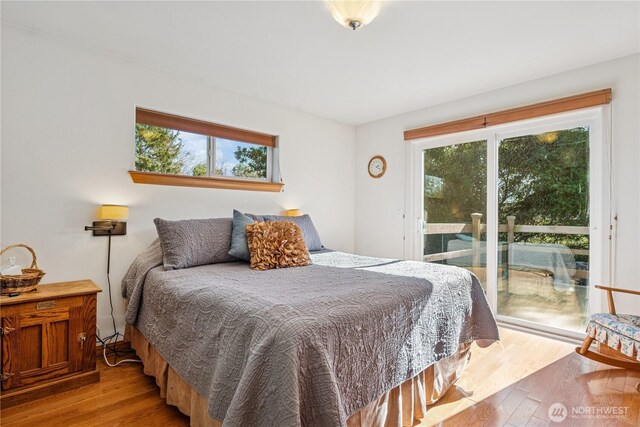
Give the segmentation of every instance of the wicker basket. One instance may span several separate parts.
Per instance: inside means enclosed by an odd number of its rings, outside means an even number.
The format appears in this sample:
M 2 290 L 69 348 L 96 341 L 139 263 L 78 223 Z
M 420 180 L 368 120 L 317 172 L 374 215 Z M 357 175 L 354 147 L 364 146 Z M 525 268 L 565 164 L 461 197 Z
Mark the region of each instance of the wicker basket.
M 23 274 L 19 275 L 0 275 L 1 294 L 15 293 L 16 292 L 21 293 L 33 291 L 45 274 L 42 270 L 38 269 L 36 254 L 32 248 L 24 244 L 15 244 L 6 247 L 0 251 L 0 257 L 7 251 L 14 248 L 21 247 L 26 249 L 32 254 L 32 262 L 30 268 L 22 269 Z

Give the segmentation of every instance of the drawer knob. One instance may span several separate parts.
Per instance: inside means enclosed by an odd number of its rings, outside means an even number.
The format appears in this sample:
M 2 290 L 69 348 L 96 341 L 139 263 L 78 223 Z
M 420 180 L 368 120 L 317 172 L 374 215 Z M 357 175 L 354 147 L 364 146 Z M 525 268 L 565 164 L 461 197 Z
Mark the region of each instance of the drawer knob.
M 85 332 L 83 332 L 78 335 L 78 341 L 80 344 L 82 350 L 84 348 L 84 344 L 87 338 L 87 333 Z

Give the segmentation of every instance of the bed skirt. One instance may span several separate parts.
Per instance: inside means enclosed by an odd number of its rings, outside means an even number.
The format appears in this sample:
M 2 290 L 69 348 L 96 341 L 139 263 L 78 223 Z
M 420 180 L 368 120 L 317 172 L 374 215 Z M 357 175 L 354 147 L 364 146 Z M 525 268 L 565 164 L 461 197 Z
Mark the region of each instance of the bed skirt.
M 440 399 L 459 377 L 466 366 L 470 356 L 470 343 L 462 344 L 456 353 L 431 365 L 416 376 L 393 388 L 376 400 L 349 417 L 347 421 L 347 427 L 402 427 L 414 425 L 414 420 L 425 417 L 428 406 Z M 159 387 L 161 397 L 165 399 L 167 404 L 175 406 L 183 413 L 190 416 L 190 426 L 195 427 L 221 427 L 222 422 L 208 416 L 206 399 L 199 394 L 187 383 L 180 376 L 163 358 L 136 328 L 129 326 L 126 330 L 132 347 L 143 362 L 145 374 L 155 377 L 156 383 Z

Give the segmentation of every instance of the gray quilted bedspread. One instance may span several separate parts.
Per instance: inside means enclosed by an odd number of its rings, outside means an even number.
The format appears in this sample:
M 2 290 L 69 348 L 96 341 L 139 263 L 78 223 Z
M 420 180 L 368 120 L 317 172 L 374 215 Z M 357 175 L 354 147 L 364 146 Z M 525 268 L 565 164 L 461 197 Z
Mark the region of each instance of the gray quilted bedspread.
M 482 346 L 499 339 L 496 323 L 477 278 L 461 268 L 419 262 L 369 258 L 338 252 L 328 252 L 312 255 L 313 266 L 253 272 L 246 263 L 230 263 L 167 271 L 161 266 L 162 255 L 158 243 L 154 244 L 134 261 L 123 281 L 123 296 L 129 299 L 127 317 L 180 375 L 208 401 L 209 414 L 227 426 L 343 426 L 350 415 L 438 360 L 455 353 L 461 343 L 476 341 Z

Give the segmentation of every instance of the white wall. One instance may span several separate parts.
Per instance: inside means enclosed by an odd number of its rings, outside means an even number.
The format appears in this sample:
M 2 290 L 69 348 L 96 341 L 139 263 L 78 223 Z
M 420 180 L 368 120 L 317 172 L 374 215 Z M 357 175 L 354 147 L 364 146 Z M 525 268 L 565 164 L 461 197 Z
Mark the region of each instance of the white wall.
M 618 218 L 616 273 L 619 286 L 640 288 L 640 160 L 639 55 L 635 55 L 366 124 L 357 129 L 256 100 L 48 36 L 2 24 L 1 95 L 0 246 L 22 241 L 36 248 L 41 266 L 47 273 L 44 282 L 91 278 L 105 290 L 106 241 L 82 230 L 94 219 L 96 208 L 104 202 L 130 205 L 129 235 L 113 238 L 112 281 L 117 319 L 121 325 L 123 310 L 118 284 L 130 262 L 156 235 L 151 219 L 158 216 L 170 219 L 229 216 L 233 208 L 255 212 L 278 212 L 286 208 L 300 207 L 312 215 L 326 246 L 347 251 L 354 251 L 368 255 L 402 257 L 404 252 L 405 146 L 401 133 L 407 129 L 606 87 L 613 88 L 612 127 L 614 149 L 613 170 Z M 281 162 L 286 191 L 279 194 L 132 184 L 127 172 L 133 164 L 134 108 L 136 104 L 225 124 L 280 135 Z M 366 172 L 367 161 L 376 153 L 385 156 L 388 166 L 386 176 L 374 181 Z M 111 332 L 106 291 L 99 298 L 99 323 L 106 332 Z
M 640 289 L 640 169 L 640 128 L 639 55 L 619 59 L 543 78 L 522 84 L 392 117 L 357 127 L 356 164 L 356 208 L 355 247 L 357 253 L 395 258 L 404 257 L 404 224 L 403 215 L 405 203 L 405 144 L 402 131 L 419 127 L 585 92 L 610 87 L 613 93 L 612 108 L 613 179 L 618 220 L 615 272 L 618 286 Z M 381 178 L 376 180 L 369 178 L 366 168 L 369 159 L 378 153 L 387 159 L 387 173 Z M 625 298 L 620 308 L 640 312 L 640 299 Z
M 231 216 L 233 208 L 256 213 L 278 213 L 287 208 L 300 208 L 312 216 L 325 246 L 353 252 L 355 128 L 263 102 L 38 33 L 3 24 L 2 31 L 1 227 L 0 243 L 3 247 L 16 242 L 26 242 L 36 250 L 40 266 L 48 273 L 42 283 L 90 278 L 106 291 L 106 238 L 92 236 L 82 228 L 95 218 L 96 208 L 105 202 L 131 206 L 127 236 L 113 238 L 112 259 L 112 286 L 118 323 L 122 326 L 123 304 L 120 295 L 120 280 L 133 258 L 153 240 L 156 232 L 152 220 L 156 217 L 175 219 Z M 228 125 L 280 135 L 280 163 L 285 186 L 284 193 L 271 193 L 133 184 L 127 172 L 134 163 L 134 108 L 135 104 Z M 104 334 L 111 332 L 107 295 L 104 291 L 99 297 L 98 322 Z

